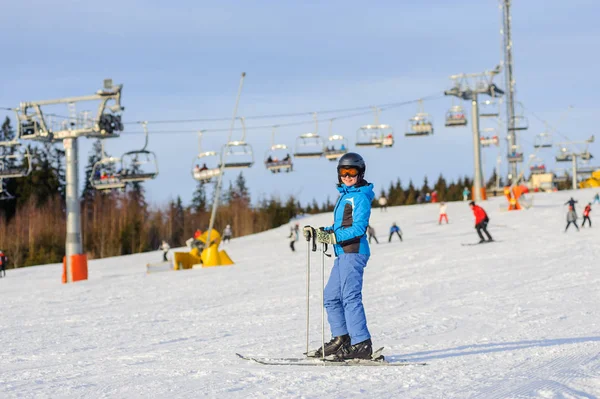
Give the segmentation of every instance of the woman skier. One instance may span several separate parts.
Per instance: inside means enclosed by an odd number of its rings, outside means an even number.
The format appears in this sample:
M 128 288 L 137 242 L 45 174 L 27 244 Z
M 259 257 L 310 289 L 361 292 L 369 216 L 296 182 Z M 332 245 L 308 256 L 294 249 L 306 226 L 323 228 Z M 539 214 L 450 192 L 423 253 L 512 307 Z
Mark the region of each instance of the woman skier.
M 337 187 L 340 194 L 334 209 L 334 222 L 332 226 L 322 227 L 315 231 L 317 242 L 333 245 L 336 258 L 327 284 L 324 291 L 324 303 L 333 338 L 314 353 L 316 357 L 334 355 L 338 359 L 370 359 L 372 355 L 372 344 L 362 301 L 363 274 L 369 258 L 370 252 L 366 232 L 371 212 L 371 204 L 374 198 L 373 185 L 364 179 L 366 167 L 364 159 L 358 153 L 347 153 L 339 159 L 337 170 L 339 183 Z M 307 225 L 304 230 L 307 237 L 312 234 L 313 228 Z
M 567 224 L 565 229 L 565 233 L 572 223 L 579 232 L 579 228 L 577 224 L 577 215 L 575 210 L 573 206 L 569 206 L 569 211 L 568 209 L 566 220 L 567 218 Z

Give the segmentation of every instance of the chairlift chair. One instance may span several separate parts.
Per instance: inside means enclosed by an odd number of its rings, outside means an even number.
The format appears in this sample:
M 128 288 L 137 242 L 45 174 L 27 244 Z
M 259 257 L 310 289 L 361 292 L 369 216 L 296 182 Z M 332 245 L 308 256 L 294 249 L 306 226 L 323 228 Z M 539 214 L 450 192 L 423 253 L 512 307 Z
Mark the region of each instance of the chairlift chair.
M 408 120 L 407 125 L 407 130 L 404 136 L 411 137 L 415 137 L 432 135 L 434 132 L 433 123 L 433 119 L 429 114 L 424 112 L 422 100 L 419 100 L 419 111 L 413 117 Z
M 533 164 L 529 167 L 531 174 L 543 174 L 547 172 L 546 167 L 542 159 L 538 158 L 533 154 L 529 156 L 531 157 L 530 162 Z
M 299 158 L 319 158 L 323 156 L 323 151 L 324 145 L 323 141 L 319 135 L 315 133 L 306 133 L 301 135 L 296 139 L 296 143 L 294 153 L 294 157 Z
M 265 155 L 265 167 L 273 173 L 278 173 L 283 171 L 287 172 L 291 172 L 293 169 L 293 164 L 289 149 L 286 145 L 282 144 L 275 144 L 270 147 L 267 151 Z
M 50 132 L 42 115 L 40 105 L 33 105 L 35 106 L 15 109 L 17 124 L 18 138 L 25 140 L 52 141 L 54 135 Z M 36 114 L 28 114 L 29 108 L 34 108 Z
M 2 161 L 2 168 L 0 168 L 0 177 L 5 179 L 12 178 L 19 178 L 29 175 L 32 169 L 31 160 L 31 156 L 27 146 L 22 154 L 19 150 L 20 144 L 16 139 L 11 141 L 0 142 L 0 161 Z M 9 147 L 13 151 L 8 151 Z
M 550 133 L 543 132 L 539 134 L 534 138 L 534 148 L 552 148 L 553 146 Z
M 129 151 L 122 155 L 121 160 L 122 164 L 121 169 L 121 180 L 126 183 L 135 182 L 139 182 L 154 179 L 158 174 L 158 165 L 157 158 L 154 152 L 149 151 L 146 149 L 148 144 L 149 138 L 147 127 L 147 122 L 142 123 L 145 133 L 145 143 L 141 150 Z
M 205 152 L 200 152 L 194 160 L 192 167 L 192 176 L 195 180 L 200 181 L 207 182 L 211 180 L 216 177 L 218 177 L 220 173 L 220 169 L 217 165 L 219 161 L 219 155 L 214 151 L 207 151 Z
M 468 124 L 465 112 L 462 106 L 455 105 L 450 108 L 450 110 L 446 112 L 445 125 L 447 127 L 459 127 L 466 126 Z
M 101 159 L 93 165 L 89 183 L 97 190 L 123 189 L 125 186 L 125 182 L 121 179 L 122 165 L 121 159 L 117 157 L 107 157 L 104 151 L 104 143 L 102 140 L 101 145 Z
M 519 147 L 520 146 L 516 145 L 511 147 L 511 151 L 507 154 L 507 159 L 509 163 L 518 163 L 523 162 L 524 157 L 523 156 L 523 152 L 519 151 Z
M 356 141 L 355 146 L 362 147 L 372 146 L 376 148 L 391 148 L 394 144 L 394 132 L 392 126 L 385 124 L 380 124 L 379 117 L 380 109 L 376 107 L 372 107 L 374 114 L 374 124 L 362 125 L 357 131 Z
M 499 105 L 497 101 L 493 100 L 484 100 L 479 103 L 479 116 L 483 118 L 499 117 Z
M 423 113 L 418 113 L 408 121 L 408 130 L 405 134 L 405 136 L 410 137 L 426 136 L 434 134 L 433 126 L 429 114 Z
M 491 128 L 486 128 L 482 130 L 482 135 L 480 138 L 480 142 L 482 147 L 499 146 L 499 138 L 496 130 L 497 129 L 489 127 Z
M 511 131 L 520 131 L 527 130 L 528 128 L 528 121 L 526 117 L 522 116 L 515 116 L 511 119 L 513 119 L 513 127 L 509 127 L 508 130 Z
M 336 161 L 348 152 L 348 140 L 340 135 L 331 135 L 328 139 L 324 152 L 327 159 L 331 161 Z
M 561 147 L 555 158 L 557 163 L 558 162 L 571 162 L 572 160 L 572 156 L 571 154 L 566 147 Z
M 121 189 L 125 187 L 125 182 L 122 180 L 120 172 L 121 164 L 121 159 L 117 157 L 103 157 L 102 159 L 94 164 L 90 178 L 91 185 L 97 190 L 102 190 Z
M 243 132 L 241 140 L 231 141 L 223 146 L 221 154 L 221 160 L 224 164 L 224 168 L 228 169 L 247 168 L 251 167 L 254 163 L 254 159 L 252 147 L 250 144 L 245 142 L 246 130 L 244 117 L 240 117 Z
M 273 126 L 272 135 L 271 147 L 267 151 L 265 155 L 265 167 L 273 173 L 280 173 L 281 171 L 290 172 L 293 170 L 293 163 L 292 159 L 290 155 L 290 151 L 286 144 L 275 144 L 275 136 L 276 130 L 278 126 Z
M 254 162 L 253 152 L 251 145 L 243 141 L 231 141 L 224 145 L 222 151 L 222 156 L 224 164 L 224 168 L 229 169 L 244 168 L 248 168 L 252 166 Z

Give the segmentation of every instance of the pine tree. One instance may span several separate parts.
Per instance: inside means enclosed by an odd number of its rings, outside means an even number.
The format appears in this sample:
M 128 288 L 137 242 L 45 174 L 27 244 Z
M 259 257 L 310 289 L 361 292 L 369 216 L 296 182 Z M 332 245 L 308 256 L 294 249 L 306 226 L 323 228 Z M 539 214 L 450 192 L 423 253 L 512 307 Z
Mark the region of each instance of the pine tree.
M 416 203 L 417 191 L 414 186 L 414 185 L 411 179 L 409 182 L 408 190 L 406 192 L 406 196 L 405 205 L 412 205 Z
M 91 180 L 94 166 L 101 160 L 102 156 L 102 144 L 100 139 L 94 141 L 93 145 L 88 157 L 88 161 L 85 169 L 84 182 L 84 186 L 82 196 L 84 200 L 92 200 L 95 196 L 97 192 L 93 187 L 91 183 Z
M 447 201 L 447 193 L 448 189 L 446 181 L 443 176 L 444 175 L 440 174 L 436 183 L 434 187 L 437 193 L 439 201 Z
M 197 184 L 196 189 L 193 194 L 191 205 L 192 210 L 197 214 L 199 214 L 206 211 L 208 205 L 206 196 L 205 183 L 204 181 L 198 181 Z

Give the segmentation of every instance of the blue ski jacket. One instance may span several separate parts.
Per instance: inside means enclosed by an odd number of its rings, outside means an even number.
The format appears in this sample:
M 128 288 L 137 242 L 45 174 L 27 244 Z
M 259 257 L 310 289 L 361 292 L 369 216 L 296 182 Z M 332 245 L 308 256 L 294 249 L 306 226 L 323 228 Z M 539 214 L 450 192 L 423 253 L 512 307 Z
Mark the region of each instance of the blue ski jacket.
M 337 257 L 341 254 L 356 253 L 363 254 L 369 256 L 370 252 L 366 232 L 371 212 L 371 204 L 374 197 L 373 184 L 365 182 L 365 184 L 349 187 L 343 184 L 339 184 L 337 188 L 340 193 L 340 195 L 334 209 L 334 224 L 325 229 L 335 233 L 337 244 L 334 245 L 334 251 Z

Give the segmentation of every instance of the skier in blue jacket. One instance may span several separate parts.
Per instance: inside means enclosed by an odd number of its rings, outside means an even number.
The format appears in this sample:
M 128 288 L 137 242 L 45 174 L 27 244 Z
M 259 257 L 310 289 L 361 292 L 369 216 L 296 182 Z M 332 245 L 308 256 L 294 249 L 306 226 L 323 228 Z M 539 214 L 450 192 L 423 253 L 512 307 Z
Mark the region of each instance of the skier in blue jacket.
M 317 242 L 333 245 L 336 258 L 327 284 L 324 291 L 324 302 L 333 339 L 316 351 L 316 356 L 321 357 L 323 349 L 326 356 L 333 355 L 340 359 L 351 359 L 355 358 L 370 359 L 372 355 L 372 345 L 362 300 L 363 273 L 370 255 L 369 246 L 366 233 L 371 211 L 371 204 L 374 197 L 373 185 L 364 179 L 366 167 L 364 160 L 358 153 L 348 153 L 340 157 L 337 168 L 339 183 L 337 187 L 340 194 L 334 209 L 334 222 L 332 226 L 318 228 L 316 232 Z M 308 226 L 305 231 L 311 231 Z

